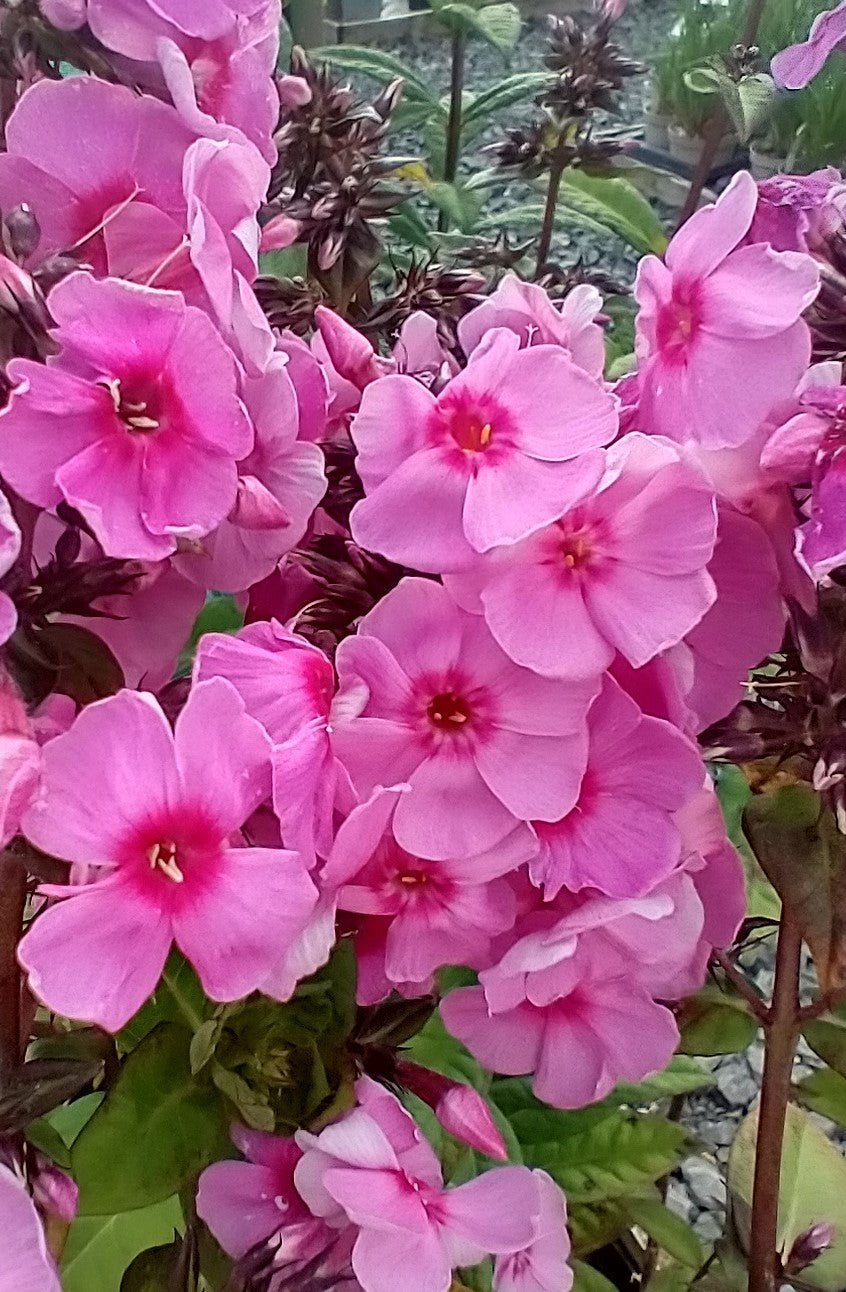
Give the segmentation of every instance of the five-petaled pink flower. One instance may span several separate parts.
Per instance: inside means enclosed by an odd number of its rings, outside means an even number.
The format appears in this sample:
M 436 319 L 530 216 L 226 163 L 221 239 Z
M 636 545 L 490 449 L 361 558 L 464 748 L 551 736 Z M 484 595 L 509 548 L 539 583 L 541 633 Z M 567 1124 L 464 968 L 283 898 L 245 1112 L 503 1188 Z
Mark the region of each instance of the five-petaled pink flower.
M 777 53 L 771 62 L 771 70 L 776 83 L 788 89 L 800 89 L 807 85 L 822 69 L 830 54 L 835 50 L 846 51 L 846 0 L 842 0 L 835 8 L 821 12 L 815 17 L 806 40 L 792 45 Z
M 103 876 L 88 884 L 47 887 L 44 894 L 65 899 L 41 912 L 20 944 L 19 956 L 34 994 L 51 1010 L 117 1032 L 153 992 L 174 942 L 193 965 L 208 996 L 217 1001 L 235 1001 L 261 986 L 276 965 L 287 941 L 293 940 L 310 917 L 318 894 L 298 854 L 275 849 L 245 847 L 239 829 L 271 792 L 271 742 L 228 681 L 214 678 L 196 685 L 172 732 L 159 705 L 149 694 L 126 691 L 85 708 L 68 731 L 44 746 L 41 790 L 23 817 L 22 831 L 36 846 L 64 860 L 87 865 Z
M 358 451 L 357 466 L 367 496 L 352 509 L 352 535 L 362 546 L 417 569 L 439 573 L 464 567 L 478 554 L 498 545 L 516 542 L 592 489 L 603 471 L 600 447 L 613 438 L 617 428 L 616 401 L 557 345 L 520 349 L 520 337 L 510 331 L 496 327 L 475 348 L 467 368 L 452 379 L 437 398 L 413 377 L 391 374 L 367 386 L 350 431 Z
M 236 463 L 253 448 L 253 431 L 238 396 L 236 362 L 204 312 L 186 305 L 181 296 L 110 279 L 101 281 L 77 272 L 58 285 L 49 296 L 59 353 L 45 364 L 17 358 L 8 365 L 9 378 L 17 385 L 0 421 L 0 470 L 14 490 L 41 507 L 52 508 L 63 500 L 81 511 L 108 556 L 157 560 L 174 553 L 180 540 L 200 540 L 223 519 L 235 503 L 238 477 Z
M 640 262 L 635 290 L 639 306 L 636 346 L 640 392 L 639 425 L 650 431 L 711 448 L 740 445 L 753 434 L 776 405 L 791 394 L 810 360 L 810 333 L 801 316 L 818 290 L 818 271 L 813 259 L 799 252 L 777 252 L 765 244 L 742 245 L 756 212 L 757 188 L 748 172 L 739 172 L 715 204 L 696 212 L 671 240 L 663 261 L 649 255 Z M 744 374 L 739 387 L 737 373 Z

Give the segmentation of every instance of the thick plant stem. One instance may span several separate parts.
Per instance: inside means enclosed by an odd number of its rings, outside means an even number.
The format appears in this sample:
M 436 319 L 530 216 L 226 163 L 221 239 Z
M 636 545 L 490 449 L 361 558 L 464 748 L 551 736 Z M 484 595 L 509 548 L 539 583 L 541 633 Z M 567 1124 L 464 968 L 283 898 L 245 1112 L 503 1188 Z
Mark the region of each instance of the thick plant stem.
M 17 959 L 17 947 L 21 934 L 26 893 L 27 873 L 22 859 L 6 848 L 0 855 L 0 1085 L 4 1076 L 18 1067 L 21 1060 L 21 982 Z
M 444 170 L 444 180 L 449 184 L 455 183 L 460 155 L 463 118 L 463 100 L 466 46 L 466 31 L 456 26 L 452 38 L 451 75 L 451 95 L 445 147 Z M 448 219 L 444 211 L 440 213 L 439 220 L 439 229 L 443 231 L 447 228 Z
M 535 277 L 539 277 L 548 258 L 554 230 L 555 215 L 561 183 L 565 167 L 564 159 L 556 156 L 551 165 L 543 220 L 538 247 Z
M 776 1248 L 780 1174 L 787 1106 L 789 1101 L 793 1061 L 798 1032 L 799 987 L 802 940 L 800 929 L 794 913 L 785 905 L 778 939 L 773 996 L 769 1025 L 765 1032 L 765 1056 L 757 1136 L 749 1259 L 749 1292 L 776 1292 L 780 1281 L 779 1260 Z

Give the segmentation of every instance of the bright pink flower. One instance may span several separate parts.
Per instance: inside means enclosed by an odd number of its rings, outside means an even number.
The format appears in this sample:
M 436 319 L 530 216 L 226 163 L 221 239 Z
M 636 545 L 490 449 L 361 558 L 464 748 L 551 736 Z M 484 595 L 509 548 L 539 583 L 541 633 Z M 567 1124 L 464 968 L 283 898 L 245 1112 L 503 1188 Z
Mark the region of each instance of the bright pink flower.
M 18 358 L 8 365 L 9 376 L 17 385 L 0 423 L 0 468 L 11 486 L 41 507 L 53 507 L 63 499 L 83 513 L 108 556 L 158 560 L 174 552 L 180 539 L 201 539 L 221 521 L 236 500 L 237 462 L 252 450 L 253 433 L 237 395 L 237 373 L 234 359 L 203 312 L 185 305 L 180 296 L 77 273 L 62 281 L 49 296 L 59 353 L 45 365 Z
M 226 678 L 238 691 L 249 714 L 261 724 L 274 744 L 274 799 L 285 845 L 300 851 L 310 866 L 318 854 L 326 858 L 333 843 L 335 810 L 349 811 L 355 801 L 347 776 L 332 752 L 328 731 L 330 708 L 334 691 L 334 670 L 324 653 L 273 620 L 251 624 L 236 635 L 207 634 L 201 639 L 195 661 L 195 681 L 217 676 Z
M 403 791 L 377 789 L 366 803 L 354 809 L 339 830 L 320 882 L 336 891 L 339 910 L 359 914 L 360 919 L 347 922 L 358 929 L 364 957 L 358 984 L 358 1002 L 369 1005 L 385 997 L 394 986 L 424 995 L 436 970 L 445 963 L 458 963 L 479 969 L 490 962 L 491 939 L 512 927 L 516 914 L 513 891 L 501 877 L 521 866 L 537 849 L 527 831 L 518 829 L 486 851 L 457 859 L 429 860 L 412 855 L 397 843 L 392 831 L 393 816 L 404 796 Z
M 747 243 L 769 243 L 775 251 L 808 251 L 808 236 L 820 227 L 824 229 L 829 218 L 840 220 L 830 199 L 838 188 L 842 190 L 842 176 L 834 167 L 827 167 L 806 175 L 777 175 L 758 183 L 758 200 L 751 226 L 746 236 Z
M 818 290 L 818 270 L 811 258 L 796 252 L 777 252 L 765 244 L 741 245 L 753 221 L 757 202 L 757 187 L 748 172 L 738 173 L 714 205 L 695 213 L 672 239 L 663 261 L 647 255 L 639 265 L 635 293 L 640 306 L 637 328 L 640 391 L 639 424 L 643 429 L 682 441 L 691 440 L 709 448 L 740 444 L 752 435 L 779 401 L 790 395 L 810 360 L 810 332 L 800 316 Z M 739 393 L 736 377 L 740 370 L 744 379 Z
M 681 875 L 640 899 L 623 900 L 593 897 L 572 901 L 569 915 L 550 907 L 525 917 L 524 935 L 507 947 L 499 964 L 481 973 L 479 986 L 454 990 L 440 1004 L 445 1026 L 489 1069 L 508 1075 L 534 1074 L 533 1088 L 538 1098 L 557 1107 L 576 1108 L 604 1097 L 618 1080 L 637 1081 L 667 1064 L 679 1037 L 672 1014 L 654 998 L 675 995 L 669 980 L 687 969 L 703 925 L 702 908 L 687 877 Z
M 567 1213 L 565 1197 L 558 1185 L 544 1171 L 537 1170 L 533 1172 L 538 1192 L 539 1208 L 535 1237 L 530 1245 L 522 1251 L 496 1258 L 493 1280 L 493 1292 L 569 1292 L 573 1282 L 573 1275 L 568 1263 L 570 1252 L 570 1241 L 567 1229 Z
M 287 331 L 283 331 L 276 337 L 276 346 L 286 357 L 288 362 L 287 371 L 295 390 L 298 408 L 298 439 L 316 442 L 329 438 L 327 423 L 330 400 L 329 382 L 325 368 L 302 339 Z
M 5 668 L 0 667 L 0 847 L 4 847 L 18 831 L 22 815 L 37 789 L 40 767 L 39 748 L 20 693 L 12 678 Z
M 397 1079 L 403 1087 L 432 1108 L 439 1122 L 453 1137 L 487 1155 L 505 1161 L 509 1157 L 505 1142 L 493 1119 L 487 1102 L 473 1087 L 450 1079 L 440 1073 L 402 1059 L 397 1059 L 396 1066 Z
M 9 1167 L 0 1163 L 0 1222 L 3 1234 L 3 1256 L 0 1265 L 0 1292 L 62 1292 L 55 1267 L 47 1251 L 43 1228 L 36 1209 L 23 1184 Z
M 554 520 L 563 507 L 576 502 L 595 486 L 602 471 L 602 455 L 596 451 L 613 437 L 618 423 L 613 399 L 558 347 L 542 346 L 521 350 L 519 336 L 504 329 L 493 329 L 474 352 L 467 368 L 451 380 L 437 398 L 412 377 L 391 375 L 367 386 L 350 432 L 358 450 L 357 467 L 367 496 L 352 509 L 352 535 L 361 546 L 417 569 L 438 572 L 458 570 L 495 545 L 515 543 L 536 528 Z
M 440 337 L 438 323 L 434 317 L 417 310 L 410 315 L 402 325 L 392 352 L 392 358 L 397 372 L 415 377 L 430 389 L 440 389 L 460 370 L 456 360 L 444 347 Z
M 296 391 L 288 372 L 287 356 L 276 351 L 262 376 L 244 379 L 241 393 L 255 432 L 255 448 L 240 462 L 236 501 L 231 513 L 204 542 L 202 554 L 187 553 L 178 559 L 179 567 L 186 576 L 208 588 L 226 592 L 240 592 L 271 574 L 281 557 L 301 541 L 309 520 L 326 489 L 323 454 L 316 444 L 298 441 L 300 418 Z
M 7 498 L 0 490 L 0 578 L 7 574 L 15 563 L 20 553 L 21 543 L 21 534 Z M 17 626 L 17 611 L 11 598 L 4 592 L 0 592 L 0 645 L 4 644 L 12 634 Z
M 716 528 L 713 494 L 704 478 L 665 440 L 629 433 L 606 451 L 607 468 L 593 495 L 557 514 L 553 522 L 512 547 L 496 550 L 469 570 L 444 578 L 454 598 L 468 610 L 480 611 L 499 644 L 514 661 L 548 677 L 595 677 L 611 664 L 617 650 L 637 668 L 677 641 L 698 622 L 714 600 L 714 586 L 706 568 L 712 554 Z
M 477 1264 L 488 1254 L 507 1254 L 528 1247 L 534 1236 L 539 1201 L 533 1174 L 525 1167 L 497 1167 L 459 1187 L 444 1189 L 439 1163 L 414 1122 L 394 1097 L 363 1077 L 357 1085 L 360 1106 L 316 1136 L 301 1130 L 295 1136 L 305 1155 L 294 1171 L 295 1185 L 314 1215 L 324 1216 L 329 1224 L 352 1223 L 360 1228 L 352 1252 L 352 1267 L 365 1292 L 394 1292 L 399 1269 L 409 1292 L 449 1292 L 453 1268 Z
M 818 14 L 812 24 L 806 40 L 790 46 L 776 54 L 771 63 L 772 74 L 777 84 L 789 89 L 800 89 L 807 85 L 822 69 L 828 57 L 834 50 L 846 48 L 846 0 L 842 0 L 835 8 Z
M 40 914 L 18 947 L 34 994 L 53 1011 L 116 1031 L 128 1021 L 154 989 L 174 941 L 195 968 L 207 994 L 216 1001 L 236 1000 L 260 986 L 278 959 L 282 945 L 297 935 L 314 907 L 317 894 L 297 853 L 240 846 L 239 828 L 270 792 L 270 741 L 257 722 L 247 716 L 235 688 L 220 678 L 195 686 L 173 732 L 150 694 L 125 691 L 84 709 L 70 730 L 44 747 L 41 792 L 24 816 L 21 828 L 32 842 L 54 856 L 102 868 L 105 876 L 92 883 L 44 889 L 46 895 L 66 898 Z
M 602 307 L 602 297 L 597 289 L 587 284 L 577 285 L 561 302 L 553 302 L 544 289 L 510 274 L 505 275 L 491 295 L 462 318 L 458 327 L 459 340 L 466 354 L 470 355 L 492 328 L 505 328 L 518 334 L 523 346 L 556 345 L 565 349 L 576 364 L 598 380 L 604 372 L 605 353 L 604 332 L 595 320 Z
M 697 793 L 702 783 L 702 762 L 694 745 L 668 723 L 644 715 L 614 680 L 607 676 L 589 714 L 589 758 L 576 805 L 559 823 L 536 825 L 542 851 L 529 865 L 532 878 L 550 900 L 564 887 L 573 892 L 589 887 L 617 899 L 644 896 L 680 864 L 683 841 L 672 815 Z
M 227 1254 L 238 1260 L 260 1243 L 283 1231 L 285 1258 L 292 1260 L 309 1260 L 330 1245 L 337 1235 L 320 1219 L 312 1216 L 294 1186 L 294 1169 L 303 1155 L 293 1139 L 278 1137 L 237 1126 L 232 1133 L 233 1142 L 247 1161 L 219 1161 L 207 1168 L 200 1177 L 197 1194 L 197 1212 Z
M 324 306 L 318 306 L 315 311 L 316 330 L 311 343 L 312 353 L 319 362 L 328 382 L 330 394 L 329 417 L 331 429 L 337 432 L 346 428 L 352 415 L 359 409 L 363 392 L 366 387 L 381 377 L 394 371 L 395 365 L 391 360 L 379 357 L 368 340 L 334 311 Z
M 408 781 L 412 791 L 400 797 L 392 825 L 398 844 L 415 857 L 462 858 L 490 850 L 513 832 L 518 821 L 559 819 L 576 801 L 587 752 L 586 713 L 597 683 L 568 683 L 542 678 L 513 664 L 495 643 L 481 618 L 464 612 L 454 604 L 445 589 L 429 580 L 406 578 L 361 621 L 357 635 L 341 641 L 336 658 L 340 687 L 331 718 L 334 748 L 362 797 L 379 785 Z

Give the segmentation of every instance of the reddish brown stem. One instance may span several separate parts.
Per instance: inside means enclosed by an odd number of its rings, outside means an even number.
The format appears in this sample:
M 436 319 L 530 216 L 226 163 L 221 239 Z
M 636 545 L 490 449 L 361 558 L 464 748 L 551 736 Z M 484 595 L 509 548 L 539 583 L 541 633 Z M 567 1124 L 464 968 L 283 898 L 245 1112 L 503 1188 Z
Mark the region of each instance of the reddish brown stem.
M 726 952 L 721 951 L 714 953 L 714 961 L 723 971 L 728 979 L 748 1004 L 751 1011 L 762 1026 L 768 1025 L 770 1018 L 770 1011 L 753 986 Z
M 0 853 L 0 1082 L 4 1075 L 18 1066 L 21 1060 L 21 996 L 20 975 L 17 960 L 17 947 L 21 934 L 26 893 L 27 873 L 23 860 L 8 849 Z
M 776 1292 L 780 1278 L 780 1264 L 777 1249 L 778 1206 L 783 1140 L 798 1027 L 799 988 L 802 940 L 800 928 L 794 913 L 784 905 L 777 947 L 774 987 L 769 1025 L 765 1032 L 765 1055 L 757 1137 L 749 1256 L 749 1292 Z

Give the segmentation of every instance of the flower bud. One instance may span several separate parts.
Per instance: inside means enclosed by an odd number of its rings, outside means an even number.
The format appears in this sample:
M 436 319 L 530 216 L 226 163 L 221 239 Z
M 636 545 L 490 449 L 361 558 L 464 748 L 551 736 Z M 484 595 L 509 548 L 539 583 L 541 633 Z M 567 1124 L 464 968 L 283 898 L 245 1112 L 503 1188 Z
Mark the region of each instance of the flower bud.
M 437 1073 L 416 1064 L 398 1060 L 396 1066 L 397 1077 L 403 1086 L 433 1109 L 439 1122 L 449 1134 L 490 1157 L 507 1160 L 507 1149 L 502 1136 L 492 1119 L 487 1103 L 479 1093 L 471 1086 L 455 1082 Z
M 34 1179 L 32 1186 L 33 1199 L 43 1214 L 48 1217 L 54 1217 L 69 1224 L 75 1219 L 78 1202 L 78 1187 L 71 1177 L 59 1169 L 43 1155 L 38 1154 L 38 1172 Z
M 797 1274 L 817 1259 L 832 1243 L 835 1231 L 833 1225 L 826 1221 L 817 1221 L 795 1239 L 784 1267 L 785 1275 Z
M 312 101 L 312 91 L 306 79 L 295 75 L 284 75 L 277 79 L 276 84 L 281 106 L 289 110 L 306 106 Z

